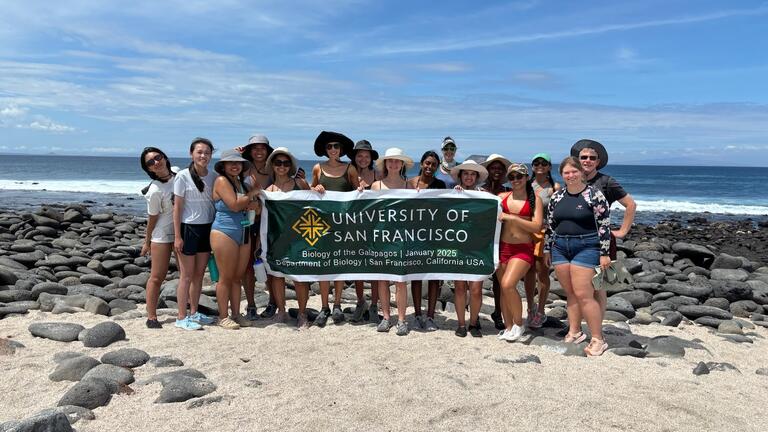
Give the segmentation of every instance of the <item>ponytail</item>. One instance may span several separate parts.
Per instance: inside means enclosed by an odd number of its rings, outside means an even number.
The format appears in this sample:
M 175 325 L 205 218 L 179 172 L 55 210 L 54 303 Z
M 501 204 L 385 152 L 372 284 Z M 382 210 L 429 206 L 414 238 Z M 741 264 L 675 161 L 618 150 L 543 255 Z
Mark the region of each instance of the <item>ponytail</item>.
M 526 183 L 526 189 L 527 197 L 531 211 L 531 214 L 532 218 L 535 212 L 535 202 L 536 196 L 533 189 L 532 185 L 532 181 L 529 179 Z
M 194 162 L 190 163 L 190 164 L 188 168 L 192 179 L 195 185 L 199 192 L 203 192 L 205 187 L 205 184 L 197 172 L 194 166 Z

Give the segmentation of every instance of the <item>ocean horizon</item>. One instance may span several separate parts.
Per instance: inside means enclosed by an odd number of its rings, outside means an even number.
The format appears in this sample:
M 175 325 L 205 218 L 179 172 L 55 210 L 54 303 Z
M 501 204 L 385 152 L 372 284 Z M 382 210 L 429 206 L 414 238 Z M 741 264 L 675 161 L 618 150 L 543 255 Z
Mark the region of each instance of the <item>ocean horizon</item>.
M 139 191 L 149 183 L 149 179 L 139 166 L 138 157 L 118 156 L 30 155 L 6 154 L 0 160 L 0 207 L 14 210 L 33 208 L 42 204 L 86 202 L 92 206 L 110 208 L 115 211 L 139 215 L 145 214 L 146 204 Z M 611 164 L 601 171 L 616 178 L 638 203 L 636 222 L 653 224 L 661 220 L 677 217 L 683 219 L 698 215 L 708 215 L 713 219 L 768 219 L 768 197 L 758 194 L 758 187 L 768 175 L 768 167 L 739 167 L 632 165 Z M 189 164 L 189 158 L 171 157 L 173 165 L 183 168 Z M 299 160 L 300 166 L 309 173 L 316 160 Z M 617 219 L 621 213 L 621 206 L 614 204 Z M 553 177 L 562 183 L 554 166 Z M 407 175 L 416 175 L 419 169 L 413 168 Z

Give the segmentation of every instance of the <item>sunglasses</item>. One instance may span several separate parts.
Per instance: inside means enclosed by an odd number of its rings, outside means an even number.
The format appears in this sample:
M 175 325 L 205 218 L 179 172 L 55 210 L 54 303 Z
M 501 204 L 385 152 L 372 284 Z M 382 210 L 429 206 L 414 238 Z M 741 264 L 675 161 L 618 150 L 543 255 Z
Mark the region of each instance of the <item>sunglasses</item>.
M 591 155 L 581 155 L 580 158 L 580 160 L 586 160 L 595 161 L 599 158 L 597 156 Z
M 456 151 L 457 147 L 455 146 L 447 146 L 443 148 L 443 151 Z
M 291 160 L 284 159 L 278 160 L 277 159 L 273 161 L 273 166 L 276 167 L 291 167 L 292 163 L 291 164 Z
M 509 180 L 514 181 L 518 181 L 523 179 L 527 177 L 526 175 L 522 174 L 510 174 L 508 177 Z
M 164 159 L 162 155 L 159 154 L 154 157 L 146 161 L 145 162 L 146 166 L 148 167 L 152 167 Z
M 543 166 L 545 167 L 550 165 L 550 163 L 544 160 L 539 160 L 532 162 L 533 167 L 534 166 Z
M 326 145 L 326 150 L 336 149 L 340 149 L 341 148 L 341 144 L 337 143 L 330 143 Z

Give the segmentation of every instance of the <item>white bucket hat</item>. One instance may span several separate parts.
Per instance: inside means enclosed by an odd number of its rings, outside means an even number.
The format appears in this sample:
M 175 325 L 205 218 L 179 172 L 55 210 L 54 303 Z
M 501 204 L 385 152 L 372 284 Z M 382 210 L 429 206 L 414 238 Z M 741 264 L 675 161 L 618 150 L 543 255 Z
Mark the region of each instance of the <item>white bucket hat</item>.
M 461 164 L 456 166 L 452 168 L 450 173 L 452 177 L 457 184 L 461 184 L 461 180 L 459 177 L 461 171 L 464 170 L 470 171 L 474 171 L 478 173 L 477 185 L 479 185 L 485 181 L 488 176 L 488 172 L 485 167 L 472 160 L 467 160 Z
M 270 175 L 273 171 L 273 164 L 274 158 L 278 155 L 284 155 L 289 157 L 291 161 L 292 165 L 288 173 L 291 178 L 295 175 L 298 169 L 298 162 L 296 158 L 292 155 L 286 147 L 279 147 L 274 149 L 267 159 L 265 168 Z
M 412 168 L 414 164 L 414 160 L 405 155 L 402 149 L 396 147 L 392 147 L 387 149 L 382 157 L 379 158 L 376 162 L 379 169 L 382 170 L 384 166 L 385 160 L 390 159 L 398 160 L 403 161 L 407 170 Z
M 485 161 L 480 164 L 486 168 L 492 163 L 492 162 L 497 161 L 501 162 L 504 166 L 505 171 L 512 163 L 511 162 L 511 161 L 499 154 L 494 153 L 488 156 Z

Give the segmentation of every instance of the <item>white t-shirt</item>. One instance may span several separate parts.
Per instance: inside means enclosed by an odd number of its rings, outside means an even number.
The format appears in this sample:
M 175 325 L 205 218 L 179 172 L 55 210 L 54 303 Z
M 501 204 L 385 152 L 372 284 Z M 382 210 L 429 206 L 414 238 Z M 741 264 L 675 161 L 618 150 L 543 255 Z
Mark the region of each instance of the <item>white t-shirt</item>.
M 209 224 L 213 222 L 215 214 L 215 210 L 212 198 L 213 185 L 218 174 L 210 168 L 207 176 L 200 176 L 205 185 L 203 192 L 198 190 L 192 179 L 189 169 L 183 169 L 175 177 L 173 191 L 176 196 L 182 197 L 184 201 L 181 219 L 181 223 L 192 224 Z
M 174 184 L 173 180 L 163 183 L 155 179 L 151 184 L 145 196 L 147 200 L 147 211 L 150 216 L 158 216 L 156 224 L 152 232 L 151 238 L 151 242 L 160 243 L 172 243 L 174 240 L 173 217 L 173 205 L 172 201 Z

